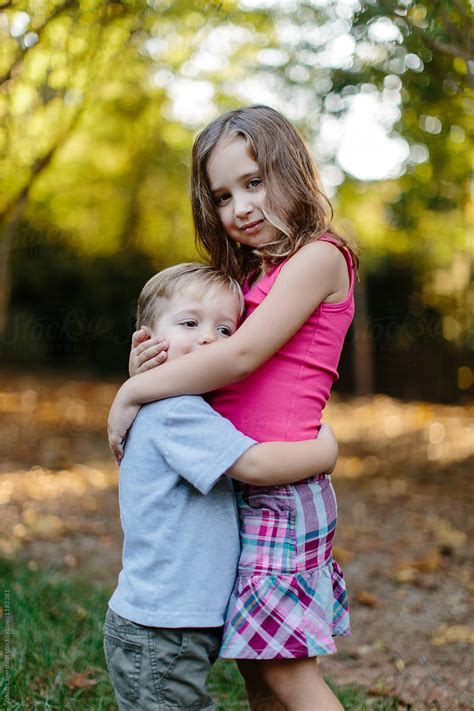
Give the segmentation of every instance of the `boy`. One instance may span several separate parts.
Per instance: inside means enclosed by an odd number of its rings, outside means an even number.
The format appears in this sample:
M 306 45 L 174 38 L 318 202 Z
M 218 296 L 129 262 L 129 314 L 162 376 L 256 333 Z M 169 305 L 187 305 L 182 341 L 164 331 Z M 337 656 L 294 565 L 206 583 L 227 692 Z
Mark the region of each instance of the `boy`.
M 110 600 L 104 630 L 104 650 L 120 710 L 195 709 L 210 711 L 214 708 L 206 686 L 210 667 L 217 657 L 225 611 L 233 585 L 240 549 L 236 510 L 230 478 L 258 485 L 286 484 L 333 468 L 337 455 L 337 445 L 329 429 L 314 441 L 259 444 L 237 431 L 230 422 L 215 412 L 201 396 L 181 396 L 147 404 L 141 409 L 129 433 L 120 472 L 120 511 L 124 536 L 122 569 L 117 587 Z M 148 280 L 139 298 L 137 323 L 153 336 L 159 333 L 168 339 L 168 360 L 234 334 L 243 310 L 243 299 L 238 283 L 214 268 L 191 262 L 166 269 Z

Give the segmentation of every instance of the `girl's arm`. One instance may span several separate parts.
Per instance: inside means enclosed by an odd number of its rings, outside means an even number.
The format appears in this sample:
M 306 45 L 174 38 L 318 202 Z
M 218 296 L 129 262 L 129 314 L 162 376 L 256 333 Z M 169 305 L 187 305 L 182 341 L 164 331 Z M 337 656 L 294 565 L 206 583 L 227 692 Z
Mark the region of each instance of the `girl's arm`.
M 302 247 L 284 266 L 268 295 L 252 314 L 229 339 L 217 342 L 164 364 L 147 372 L 135 376 L 126 381 L 119 390 L 112 406 L 109 417 L 109 445 L 118 460 L 123 454 L 123 440 L 136 415 L 140 405 L 147 402 L 183 394 L 201 394 L 243 379 L 265 362 L 286 342 L 294 335 L 323 300 L 342 301 L 346 296 L 349 282 L 346 262 L 339 250 L 327 242 L 316 241 Z
M 259 486 L 278 485 L 290 484 L 316 474 L 332 473 L 336 464 L 338 453 L 338 446 L 333 432 L 329 425 L 322 425 L 317 439 L 313 440 L 290 442 L 266 442 L 251 446 L 225 474 L 239 481 Z
M 145 372 L 148 370 L 164 363 L 167 357 L 168 343 L 166 339 L 161 337 L 150 337 L 146 330 L 140 328 L 132 334 L 132 345 L 129 360 L 129 375 L 131 377 L 139 372 Z

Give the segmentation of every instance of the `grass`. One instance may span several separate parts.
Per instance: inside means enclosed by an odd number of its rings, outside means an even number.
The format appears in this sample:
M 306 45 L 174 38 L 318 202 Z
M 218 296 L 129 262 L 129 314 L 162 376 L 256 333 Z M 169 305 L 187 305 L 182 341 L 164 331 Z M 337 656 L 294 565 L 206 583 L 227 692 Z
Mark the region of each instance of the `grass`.
M 116 706 L 102 651 L 102 627 L 110 591 L 103 586 L 95 585 L 77 573 L 71 574 L 53 570 L 31 570 L 25 563 L 0 560 L 0 577 L 4 591 L 2 635 L 3 639 L 1 652 L 3 667 L 0 683 L 0 708 L 10 711 L 41 709 L 116 711 Z M 247 708 L 242 680 L 234 663 L 221 661 L 215 665 L 210 678 L 210 687 L 219 711 L 243 711 Z M 332 685 L 345 709 L 352 711 L 389 711 L 399 708 L 396 700 L 371 700 L 362 689 L 336 688 Z

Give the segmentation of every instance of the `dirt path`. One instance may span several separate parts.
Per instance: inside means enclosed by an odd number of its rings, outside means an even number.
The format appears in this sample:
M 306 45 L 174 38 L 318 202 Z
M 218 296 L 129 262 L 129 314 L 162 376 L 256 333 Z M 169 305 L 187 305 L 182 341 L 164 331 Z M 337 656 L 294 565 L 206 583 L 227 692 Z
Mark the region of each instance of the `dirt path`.
M 353 637 L 338 641 L 339 654 L 324 661 L 325 672 L 341 683 L 358 683 L 371 690 L 374 700 L 388 694 L 400 697 L 400 708 L 457 710 L 474 708 L 474 692 L 471 668 L 474 633 L 469 614 L 474 598 L 472 569 L 474 526 L 469 517 L 473 499 L 474 409 L 414 403 L 402 403 L 382 396 L 363 400 L 334 400 L 325 416 L 333 425 L 341 445 L 341 456 L 334 479 L 340 505 L 336 553 L 345 573 L 350 597 Z M 65 380 L 48 375 L 30 377 L 4 372 L 0 374 L 0 506 L 0 552 L 4 555 L 23 555 L 32 569 L 46 564 L 65 569 L 80 569 L 112 586 L 119 568 L 121 535 L 116 500 L 117 470 L 110 460 L 104 439 L 106 413 L 116 386 L 82 378 Z

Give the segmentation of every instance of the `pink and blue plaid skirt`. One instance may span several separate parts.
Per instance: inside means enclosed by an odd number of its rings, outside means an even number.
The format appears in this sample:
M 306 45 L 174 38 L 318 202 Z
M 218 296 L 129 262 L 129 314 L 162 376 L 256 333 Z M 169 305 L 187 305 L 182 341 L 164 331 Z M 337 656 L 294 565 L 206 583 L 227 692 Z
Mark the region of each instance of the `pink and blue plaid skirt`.
M 332 546 L 336 528 L 337 512 L 336 499 L 329 474 L 312 477 L 296 484 L 278 487 L 259 487 L 241 484 L 236 491 L 240 518 L 242 548 L 237 578 L 227 611 L 222 645 L 220 655 L 225 658 L 248 659 L 275 659 L 311 657 L 336 652 L 333 636 L 346 636 L 350 634 L 348 602 L 342 571 L 332 556 Z

